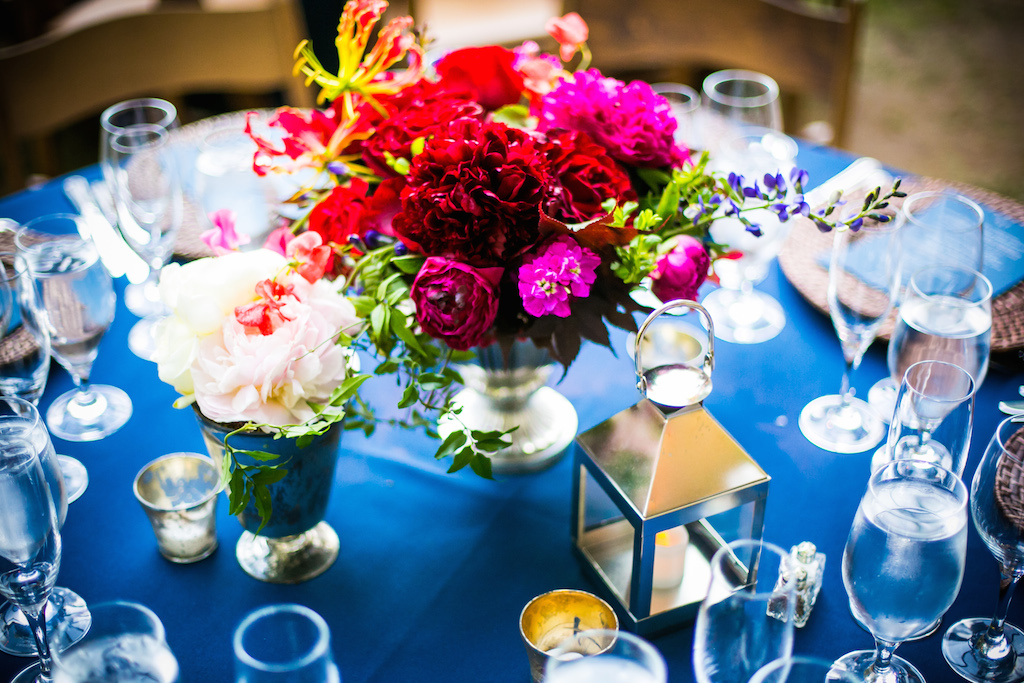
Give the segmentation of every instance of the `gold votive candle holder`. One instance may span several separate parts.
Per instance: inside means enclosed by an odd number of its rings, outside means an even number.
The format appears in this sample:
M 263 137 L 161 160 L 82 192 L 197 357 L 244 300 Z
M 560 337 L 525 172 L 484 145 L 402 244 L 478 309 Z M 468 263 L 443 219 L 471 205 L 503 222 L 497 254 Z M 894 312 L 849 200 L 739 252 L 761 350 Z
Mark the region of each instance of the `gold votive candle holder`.
M 527 652 L 533 682 L 539 683 L 543 680 L 546 663 L 550 656 L 548 652 L 556 648 L 581 631 L 597 629 L 618 630 L 618 618 L 611 606 L 599 597 L 585 591 L 573 589 L 557 589 L 535 597 L 524 608 L 520 617 L 520 630 Z M 602 649 L 599 643 L 589 643 L 590 650 L 579 653 L 583 655 L 594 654 Z

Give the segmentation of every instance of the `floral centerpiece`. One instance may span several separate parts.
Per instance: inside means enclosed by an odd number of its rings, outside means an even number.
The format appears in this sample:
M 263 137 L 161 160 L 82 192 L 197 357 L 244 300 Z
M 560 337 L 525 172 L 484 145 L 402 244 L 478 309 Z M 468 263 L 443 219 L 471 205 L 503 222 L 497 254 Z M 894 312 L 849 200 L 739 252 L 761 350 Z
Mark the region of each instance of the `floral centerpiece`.
M 338 27 L 339 72 L 328 73 L 305 42 L 297 48 L 297 71 L 319 90 L 320 110 L 279 109 L 268 123 L 282 135 L 269 140 L 248 123 L 246 129 L 258 145 L 254 173 L 315 172 L 314 181 L 289 200 L 304 210 L 302 217 L 279 228 L 261 251 L 239 253 L 229 217 L 221 215 L 205 239 L 223 255 L 168 269 L 159 286 L 174 314 L 162 332 L 159 374 L 209 418 L 291 438 L 318 433 L 337 420 L 371 434 L 378 419 L 357 390 L 372 374 L 356 371 L 354 348 L 376 358 L 372 376 L 391 376 L 399 385 L 403 423 L 436 435 L 437 414 L 457 425 L 438 446 L 437 458 L 453 457 L 450 472 L 469 465 L 479 476 L 490 477 L 489 455 L 507 444 L 504 434 L 463 425 L 451 398 L 461 379 L 453 364 L 468 359 L 470 348 L 529 339 L 567 368 L 586 341 L 609 346 L 608 325 L 635 331 L 633 291 L 644 281 L 660 299 L 694 298 L 714 259 L 730 256 L 727 246 L 711 242 L 707 227 L 717 216 L 736 216 L 756 235 L 760 228 L 746 217 L 747 210 L 769 208 L 782 220 L 803 214 L 823 229 L 857 229 L 864 219 L 884 220 L 885 196 L 879 191 L 842 222 L 834 215 L 839 196 L 814 213 L 802 197 L 805 171 L 751 178 L 709 172 L 707 155 L 677 145 L 671 106 L 644 82 L 621 83 L 589 67 L 586 24 L 576 13 L 550 20 L 549 31 L 561 47 L 555 56 L 528 42 L 513 50 L 492 46 L 455 50 L 430 66 L 409 17 L 390 20 L 374 37 L 386 0 L 349 0 Z M 280 473 L 225 457 L 236 509 Z

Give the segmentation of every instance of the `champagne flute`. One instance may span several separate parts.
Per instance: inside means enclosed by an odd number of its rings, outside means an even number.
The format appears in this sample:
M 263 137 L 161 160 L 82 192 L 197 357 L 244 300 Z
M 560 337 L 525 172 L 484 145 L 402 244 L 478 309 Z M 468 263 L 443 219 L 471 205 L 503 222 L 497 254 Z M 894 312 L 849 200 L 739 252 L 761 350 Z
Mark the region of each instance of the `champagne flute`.
M 906 220 L 903 230 L 905 244 L 913 247 L 904 252 L 903 281 L 896 304 L 901 310 L 893 340 L 909 325 L 911 334 L 925 324 L 932 308 L 938 305 L 933 299 L 930 305 L 918 300 L 922 297 L 914 290 L 913 275 L 923 269 L 948 267 L 981 272 L 983 267 L 983 211 L 979 205 L 965 196 L 947 191 L 927 191 L 912 194 L 904 201 L 901 210 Z M 899 349 L 890 344 L 888 358 L 889 376 L 876 383 L 869 392 L 868 401 L 884 419 L 891 415 L 899 385 L 907 366 L 927 356 L 919 355 L 901 363 Z M 937 355 L 926 357 L 955 362 L 971 371 L 979 387 L 985 373 L 977 374 L 968 366 L 954 359 Z M 931 333 L 941 337 L 953 336 L 949 322 L 944 322 L 940 331 Z M 983 307 L 982 297 L 975 291 L 973 302 Z M 909 320 L 903 319 L 905 305 L 910 306 Z M 936 291 L 925 297 L 942 296 L 944 292 Z
M 46 633 L 45 607 L 59 570 L 61 558 L 61 542 L 59 531 L 58 510 L 51 492 L 51 485 L 60 481 L 48 477 L 44 463 L 40 457 L 43 444 L 22 428 L 0 428 L 4 437 L 0 446 L 0 578 L 0 595 L 19 606 L 29 622 L 35 641 L 39 661 L 16 675 L 11 683 L 26 683 L 51 680 L 52 656 Z
M 170 132 L 181 126 L 174 105 L 164 100 L 153 98 L 140 98 L 120 102 L 106 109 L 100 116 L 100 160 L 105 182 L 113 195 L 116 187 L 110 169 L 110 138 L 119 134 L 128 126 L 144 124 L 156 126 Z M 165 309 L 157 290 L 159 267 L 154 270 L 148 257 L 140 252 L 141 256 L 151 267 L 145 282 L 129 284 L 125 290 L 125 305 L 132 313 L 141 317 L 164 313 Z M 117 223 L 118 216 L 110 216 L 111 222 Z
M 791 580 L 791 563 L 788 553 L 773 544 L 752 540 L 739 540 L 718 548 L 711 561 L 711 578 L 708 594 L 700 606 L 695 625 L 693 655 L 694 672 L 699 683 L 746 683 L 755 672 L 770 661 L 790 655 L 792 651 L 796 580 Z
M 703 124 L 702 129 L 702 142 L 714 158 L 723 142 L 743 132 L 745 128 L 753 126 L 782 132 L 783 126 L 779 87 L 775 80 L 764 74 L 745 70 L 725 70 L 710 74 L 704 81 L 702 87 L 703 96 L 702 109 Z
M 1007 683 L 1024 680 L 1024 631 L 1005 620 L 1014 589 L 1024 572 L 1024 501 L 1020 487 L 1014 485 L 1024 474 L 1024 427 L 1019 416 L 1005 419 L 997 428 L 976 471 L 971 488 L 971 513 L 976 529 L 990 551 L 999 563 L 1001 577 L 998 605 L 992 618 L 968 618 L 953 624 L 943 637 L 942 652 L 947 662 L 958 674 L 972 682 Z
M 166 128 L 151 124 L 131 124 L 108 135 L 104 172 L 114 197 L 118 215 L 117 223 L 125 240 L 150 268 L 150 276 L 146 283 L 154 286 L 164 265 L 171 259 L 177 233 L 182 223 L 183 198 L 181 183 Z M 156 348 L 155 326 L 167 314 L 165 310 L 149 314 L 133 326 L 128 335 L 129 349 L 139 357 L 150 361 Z
M 845 364 L 840 394 L 818 397 L 807 404 L 801 412 L 798 423 L 802 433 L 812 443 L 828 451 L 842 453 L 861 452 L 878 444 L 885 434 L 885 427 L 874 411 L 865 401 L 856 398 L 851 383 L 851 375 L 859 366 L 865 352 L 893 307 L 900 281 L 902 219 L 898 217 L 887 222 L 867 222 L 858 230 L 849 229 L 837 230 L 834 236 L 829 269 L 828 298 L 830 316 L 841 343 Z
M 742 255 L 736 259 L 717 259 L 714 267 L 721 286 L 708 294 L 702 302 L 713 318 L 717 338 L 736 343 L 760 343 L 773 338 L 784 328 L 786 319 L 781 304 L 769 295 L 754 289 L 754 285 L 764 280 L 773 260 L 779 253 L 791 226 L 790 222 L 780 222 L 778 215 L 767 209 L 746 212 L 746 216 L 760 227 L 759 234 L 752 233 L 743 222 L 734 217 L 718 218 L 712 224 L 709 231 L 712 241 L 727 245 Z M 711 166 L 719 170 L 734 172 L 747 179 L 758 180 L 766 175 L 788 177 L 795 164 L 797 145 L 793 139 L 781 133 L 765 128 L 748 127 L 723 143 Z
M 545 683 L 667 683 L 667 666 L 662 656 L 651 643 L 633 634 L 616 630 L 597 629 L 580 631 L 549 652 L 543 679 Z M 591 651 L 595 654 L 579 654 Z
M 845 548 L 842 566 L 843 580 L 855 618 L 867 627 L 875 639 L 875 649 L 852 652 L 835 661 L 836 668 L 855 674 L 862 681 L 923 683 L 924 679 L 912 664 L 893 654 L 898 645 L 927 629 L 948 610 L 957 596 L 962 581 L 966 554 L 967 489 L 957 475 L 930 462 L 898 459 L 873 472 L 857 511 Z
M 45 312 L 50 335 L 52 355 L 71 375 L 77 388 L 56 398 L 47 411 L 47 425 L 54 435 L 69 441 L 90 441 L 102 438 L 116 431 L 127 422 L 132 413 L 132 403 L 125 391 L 109 385 L 90 385 L 89 378 L 91 367 L 97 355 L 100 341 L 113 319 L 116 301 L 110 276 L 101 263 L 95 247 L 78 215 L 56 214 L 32 220 L 16 233 L 15 242 L 20 253 L 25 256 Z

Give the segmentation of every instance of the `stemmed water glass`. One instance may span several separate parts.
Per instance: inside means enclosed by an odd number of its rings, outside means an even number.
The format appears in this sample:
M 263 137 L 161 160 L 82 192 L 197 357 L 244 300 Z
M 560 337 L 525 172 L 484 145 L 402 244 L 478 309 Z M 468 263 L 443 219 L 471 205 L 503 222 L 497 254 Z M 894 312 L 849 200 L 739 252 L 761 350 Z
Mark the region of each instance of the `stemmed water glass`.
M 702 121 L 702 140 L 713 159 L 718 153 L 720 144 L 740 133 L 747 127 L 757 127 L 780 131 L 784 130 L 778 83 L 767 75 L 747 70 L 726 70 L 710 74 L 703 82 Z
M 715 268 L 721 287 L 709 293 L 702 302 L 713 318 L 717 338 L 736 343 L 760 343 L 775 337 L 785 326 L 785 315 L 779 302 L 769 295 L 754 289 L 754 285 L 764 280 L 773 260 L 779 253 L 791 226 L 790 222 L 783 222 L 769 209 L 745 212 L 748 219 L 759 226 L 759 230 L 753 233 L 738 217 L 717 218 L 710 227 L 709 233 L 713 242 L 729 245 L 732 250 L 739 253 L 739 258 L 716 260 Z M 788 177 L 795 164 L 797 145 L 789 136 L 766 128 L 751 127 L 725 141 L 712 163 L 718 170 L 738 173 L 750 182 L 756 181 L 759 185 L 765 175 Z
M 664 82 L 652 84 L 652 90 L 666 99 L 669 104 L 677 126 L 674 137 L 677 143 L 683 145 L 688 149 L 697 149 L 701 147 L 698 115 L 701 105 L 701 98 L 699 93 L 689 86 L 677 83 Z
M 863 681 L 924 683 L 920 673 L 907 661 L 893 654 L 899 644 L 922 633 L 946 612 L 957 596 L 963 577 L 966 554 L 967 489 L 957 475 L 930 462 L 898 459 L 886 464 L 872 474 L 857 511 L 845 548 L 842 565 L 843 580 L 854 616 L 872 633 L 876 649 L 852 652 L 835 661 L 836 668 L 856 674 Z
M 59 530 L 58 507 L 54 500 L 53 487 L 60 488 L 60 476 L 48 476 L 41 454 L 47 445 L 35 438 L 23 420 L 5 420 L 0 432 L 3 436 L 0 447 L 0 577 L 0 595 L 19 606 L 29 622 L 40 661 L 16 675 L 11 683 L 29 683 L 33 681 L 49 681 L 52 665 L 50 646 L 46 633 L 46 605 L 60 567 L 61 545 Z
M 952 328 L 955 323 L 948 313 L 936 315 L 934 310 L 944 308 L 943 300 L 936 297 L 955 296 L 965 303 L 969 300 L 979 308 L 988 307 L 990 316 L 991 284 L 986 298 L 982 296 L 983 240 L 984 213 L 979 205 L 967 197 L 948 191 L 928 191 L 911 194 L 903 203 L 901 211 L 905 218 L 903 241 L 909 248 L 903 252 L 903 279 L 896 303 L 901 313 L 893 338 L 903 342 L 890 344 L 888 358 L 889 376 L 876 383 L 869 392 L 868 401 L 885 418 L 891 414 L 900 381 L 907 367 L 914 362 L 928 358 L 955 362 L 971 372 L 980 387 L 985 372 L 976 373 L 969 365 L 952 358 L 941 356 L 942 348 L 930 348 L 937 343 L 930 338 L 918 341 L 916 332 L 934 316 L 940 327 L 927 334 L 945 338 L 950 345 L 956 334 Z M 947 268 L 956 269 L 965 274 L 955 276 L 964 279 L 958 288 L 950 289 L 952 275 L 941 275 Z M 973 271 L 980 283 L 971 287 L 966 279 L 968 271 Z M 900 347 L 907 341 L 917 350 L 910 357 Z M 960 325 L 976 319 L 977 314 L 970 315 L 965 312 Z M 927 273 L 922 275 L 917 290 L 913 280 L 917 272 Z
M 544 683 L 607 683 L 617 681 L 627 681 L 631 683 L 668 683 L 667 666 L 661 654 L 651 643 L 633 634 L 617 630 L 595 629 L 580 631 L 572 635 L 557 647 L 549 651 L 543 678 Z
M 1005 621 L 1014 589 L 1024 572 L 1024 492 L 1019 485 L 1024 473 L 1024 420 L 1019 416 L 1005 419 L 997 428 L 976 471 L 971 487 L 970 504 L 974 526 L 990 551 L 999 563 L 1001 577 L 998 605 L 992 618 L 968 618 L 953 624 L 943 637 L 942 650 L 948 663 L 958 674 L 971 681 L 997 683 L 1007 683 L 1024 680 L 1024 631 Z
M 149 300 L 156 286 L 161 269 L 170 260 L 178 231 L 182 222 L 183 198 L 181 181 L 167 129 L 151 124 L 130 124 L 107 134 L 103 167 L 105 177 L 114 197 L 118 215 L 117 223 L 121 234 L 136 253 L 145 260 L 150 269 L 149 276 L 143 286 L 146 292 L 146 316 L 131 328 L 128 338 L 129 349 L 137 356 L 147 360 L 151 359 L 156 347 L 154 332 L 156 324 L 166 312 Z
M 100 119 L 100 159 L 105 181 L 111 193 L 115 191 L 114 180 L 110 174 L 109 167 L 110 138 L 119 134 L 128 126 L 139 125 L 152 125 L 170 132 L 180 127 L 177 111 L 173 104 L 164 100 L 153 98 L 141 98 L 124 101 L 111 106 L 102 113 Z M 165 309 L 157 290 L 157 285 L 161 263 L 155 271 L 152 266 L 146 280 L 141 283 L 128 285 L 125 290 L 125 305 L 132 313 L 141 317 L 163 313 Z M 151 262 L 146 254 L 139 254 L 150 266 Z M 111 216 L 111 221 L 116 222 L 118 216 Z
M 25 257 L 46 316 L 52 355 L 71 375 L 77 388 L 56 398 L 47 410 L 47 425 L 54 435 L 69 441 L 88 441 L 100 439 L 114 432 L 126 423 L 132 413 L 132 402 L 125 392 L 113 386 L 89 384 L 89 377 L 101 338 L 113 320 L 116 302 L 110 275 L 103 266 L 94 243 L 89 238 L 79 216 L 68 214 L 56 214 L 32 220 L 16 233 L 15 240 L 18 251 Z
M 867 222 L 858 230 L 837 230 L 834 236 L 829 268 L 827 297 L 831 319 L 839 337 L 845 362 L 841 391 L 838 395 L 828 395 L 817 398 L 806 405 L 799 416 L 799 427 L 806 438 L 819 447 L 832 452 L 849 453 L 860 452 L 878 444 L 885 434 L 885 427 L 874 411 L 865 401 L 855 398 L 850 377 L 859 366 L 864 354 L 892 309 L 900 281 L 901 245 L 901 221 L 898 217 L 887 222 Z
M 859 683 L 852 673 L 836 670 L 833 662 L 815 657 L 801 656 L 776 659 L 762 668 L 751 678 L 749 683 Z
M 791 569 L 789 555 L 778 546 L 753 540 L 739 540 L 718 548 L 711 561 L 711 578 L 708 594 L 699 608 L 694 634 L 693 663 L 697 680 L 701 683 L 746 683 L 755 672 L 770 661 L 790 655 L 792 651 L 796 580 L 790 580 Z

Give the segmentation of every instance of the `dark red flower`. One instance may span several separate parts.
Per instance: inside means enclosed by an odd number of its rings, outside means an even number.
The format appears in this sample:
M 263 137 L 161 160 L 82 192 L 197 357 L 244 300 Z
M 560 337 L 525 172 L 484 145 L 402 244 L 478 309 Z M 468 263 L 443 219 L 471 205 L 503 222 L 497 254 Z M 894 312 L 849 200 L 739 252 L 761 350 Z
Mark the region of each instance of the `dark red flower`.
M 459 119 L 426 143 L 425 148 L 412 162 L 408 184 L 402 192 L 402 210 L 393 218 L 393 229 L 410 247 L 429 256 L 446 256 L 474 266 L 489 266 L 503 264 L 538 241 L 539 208 L 547 198 L 552 181 L 543 147 L 525 132 L 497 123 L 484 123 L 475 119 Z
M 610 198 L 620 202 L 637 199 L 636 194 L 632 187 L 627 173 L 604 149 L 584 133 L 572 131 L 553 131 L 548 133 L 547 156 L 551 164 L 551 173 L 555 180 L 555 186 L 545 206 L 545 212 L 550 216 L 566 223 L 579 223 L 608 214 L 600 204 Z
M 335 186 L 329 195 L 320 201 L 310 212 L 308 222 L 308 229 L 319 234 L 323 239 L 324 244 L 343 246 L 349 242 L 349 237 L 353 235 L 362 236 L 370 229 L 378 229 L 377 215 L 369 195 L 369 185 L 364 181 L 355 177 L 347 186 Z M 333 254 L 327 266 L 329 272 L 336 277 L 340 273 L 341 261 Z
M 501 268 L 476 269 L 459 262 L 432 256 L 422 266 L 411 288 L 410 297 L 416 305 L 416 318 L 423 330 L 431 336 L 442 340 L 450 347 L 457 350 L 467 350 L 478 343 L 494 322 L 498 309 L 497 286 L 503 272 Z
M 524 92 L 523 78 L 513 67 L 515 56 L 513 52 L 504 47 L 492 46 L 466 48 L 454 51 L 445 56 L 436 66 L 442 85 L 452 91 L 467 90 L 486 110 L 493 111 L 503 106 L 518 103 Z

